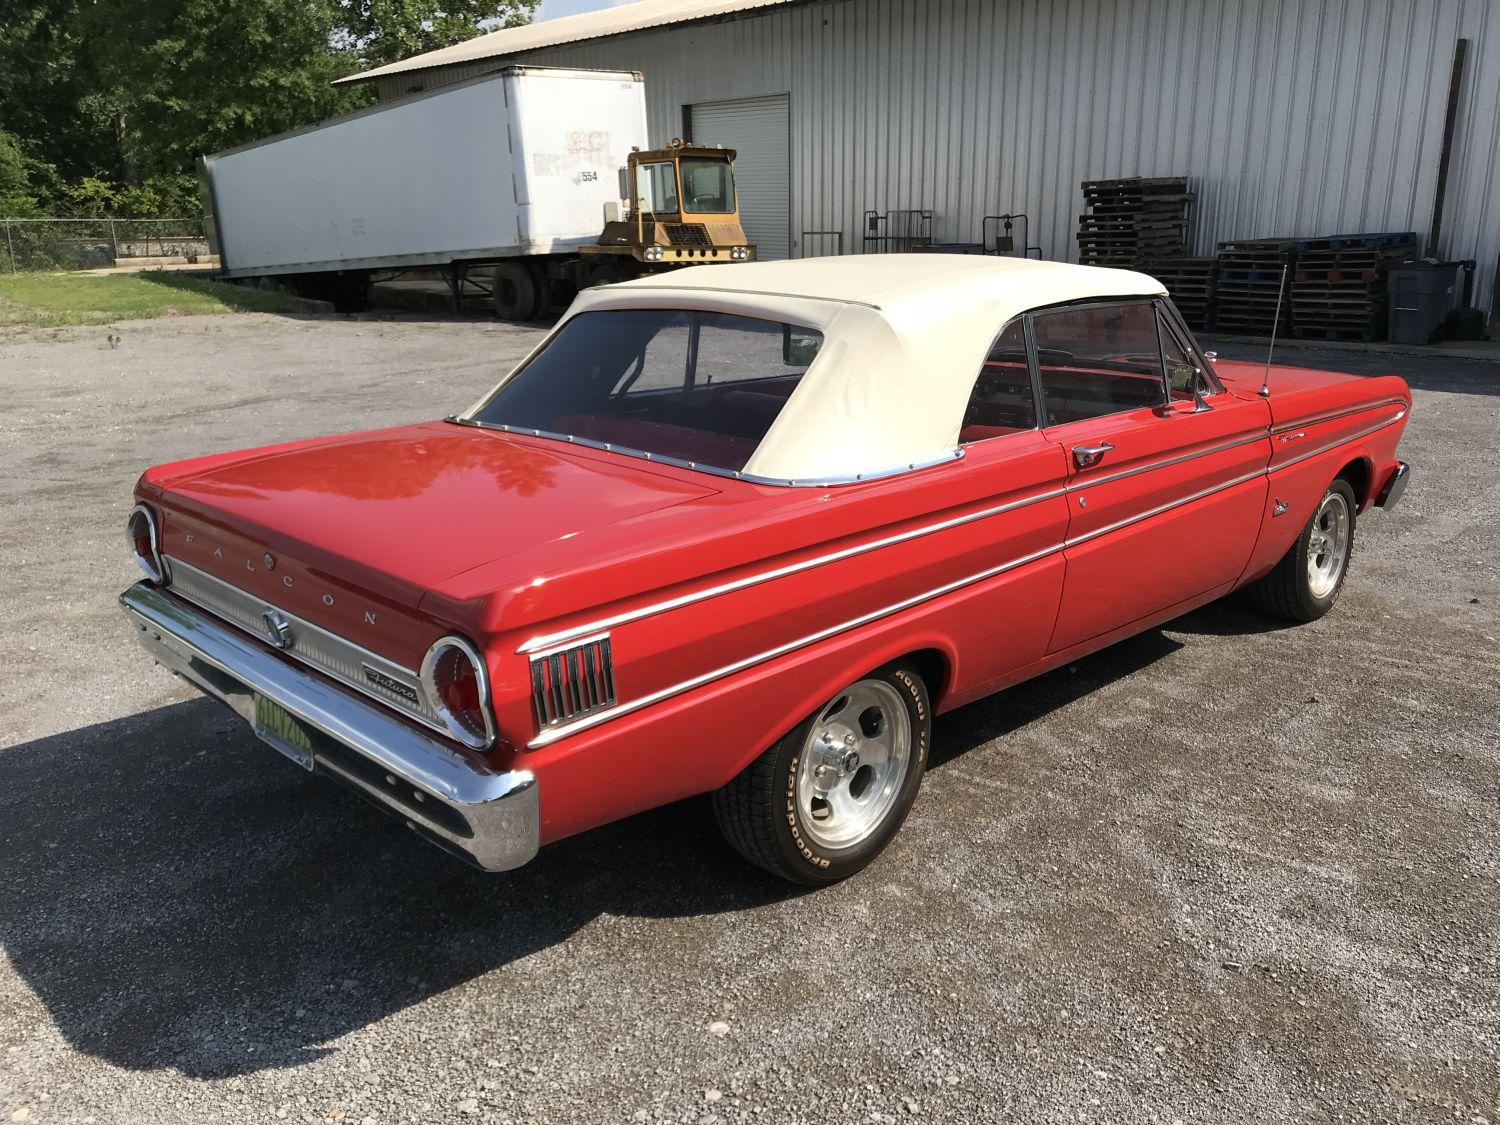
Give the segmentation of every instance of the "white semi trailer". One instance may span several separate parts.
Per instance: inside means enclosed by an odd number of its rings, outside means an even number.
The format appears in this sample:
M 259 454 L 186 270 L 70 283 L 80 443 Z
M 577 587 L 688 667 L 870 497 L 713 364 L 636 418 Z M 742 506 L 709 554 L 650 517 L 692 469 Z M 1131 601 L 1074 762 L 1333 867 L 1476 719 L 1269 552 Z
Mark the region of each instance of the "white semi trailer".
M 650 194 L 665 195 L 660 164 L 638 192 L 636 181 L 647 133 L 643 78 L 637 73 L 512 66 L 487 75 L 202 158 L 211 239 L 227 277 L 284 286 L 352 310 L 366 303 L 371 274 L 440 266 L 457 303 L 468 284 L 493 295 L 500 315 L 526 320 L 581 286 L 693 260 L 721 260 L 717 246 L 707 259 L 696 236 L 690 253 L 650 245 L 653 231 L 670 248 L 667 217 Z M 699 159 L 719 162 L 737 228 L 730 150 L 717 149 Z M 624 218 L 641 236 L 600 240 L 606 221 L 618 232 Z M 740 231 L 740 246 L 723 246 L 722 261 L 751 258 Z M 676 205 L 679 145 L 665 160 Z

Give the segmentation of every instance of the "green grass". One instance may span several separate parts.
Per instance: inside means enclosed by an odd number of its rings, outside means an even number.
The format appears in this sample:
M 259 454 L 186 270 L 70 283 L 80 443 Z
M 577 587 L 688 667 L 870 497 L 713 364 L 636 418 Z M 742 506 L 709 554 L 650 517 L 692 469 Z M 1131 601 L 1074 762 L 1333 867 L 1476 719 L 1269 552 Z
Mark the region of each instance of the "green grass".
M 31 274 L 0 276 L 0 325 L 52 326 L 101 323 L 175 315 L 219 314 L 239 311 L 284 312 L 296 308 L 294 300 L 286 294 L 252 289 L 164 271 L 133 275 Z

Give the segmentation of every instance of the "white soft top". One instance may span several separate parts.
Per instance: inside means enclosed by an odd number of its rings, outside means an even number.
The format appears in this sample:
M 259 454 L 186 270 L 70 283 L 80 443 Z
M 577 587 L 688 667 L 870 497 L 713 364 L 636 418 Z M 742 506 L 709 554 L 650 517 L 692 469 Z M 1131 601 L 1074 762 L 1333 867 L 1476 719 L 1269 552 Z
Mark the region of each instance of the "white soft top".
M 587 311 L 641 307 L 700 309 L 777 320 L 818 329 L 825 337 L 822 348 L 744 469 L 745 476 L 797 481 L 857 478 L 933 462 L 956 450 L 963 415 L 983 361 L 1005 323 L 1027 310 L 1078 299 L 1158 295 L 1166 291 L 1153 277 L 1129 271 L 1005 257 L 929 254 L 888 254 L 692 267 L 581 292 L 560 323 Z

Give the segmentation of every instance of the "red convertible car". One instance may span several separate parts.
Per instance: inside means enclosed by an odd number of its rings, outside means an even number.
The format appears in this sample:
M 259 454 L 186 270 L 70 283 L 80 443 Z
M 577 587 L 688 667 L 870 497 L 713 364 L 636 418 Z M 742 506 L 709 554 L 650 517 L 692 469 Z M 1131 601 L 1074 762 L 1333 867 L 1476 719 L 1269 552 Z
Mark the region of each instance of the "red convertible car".
M 449 419 L 196 459 L 152 468 L 140 479 L 128 537 L 147 579 L 124 592 L 122 603 L 155 660 L 240 713 L 269 745 L 392 811 L 425 838 L 491 871 L 523 865 L 541 845 L 679 798 L 708 793 L 727 840 L 748 859 L 789 880 L 819 885 L 857 872 L 887 845 L 912 807 L 929 753 L 933 717 L 1245 587 L 1266 612 L 1307 622 L 1328 611 L 1346 578 L 1359 513 L 1400 498 L 1408 468 L 1394 456 L 1412 400 L 1403 380 L 1224 362 L 1200 351 L 1158 282 L 1139 273 L 1012 259 L 895 255 L 704 267 L 585 291 L 538 348 L 476 405 Z

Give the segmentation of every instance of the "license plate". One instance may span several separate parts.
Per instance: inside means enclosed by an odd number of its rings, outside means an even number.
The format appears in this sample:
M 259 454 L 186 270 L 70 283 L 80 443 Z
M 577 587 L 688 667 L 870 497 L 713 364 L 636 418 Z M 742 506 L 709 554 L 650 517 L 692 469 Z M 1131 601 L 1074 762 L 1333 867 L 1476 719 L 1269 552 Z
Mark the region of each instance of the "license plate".
M 315 767 L 312 740 L 306 727 L 298 720 L 277 703 L 257 694 L 254 698 L 255 708 L 254 731 L 258 737 L 309 771 Z

